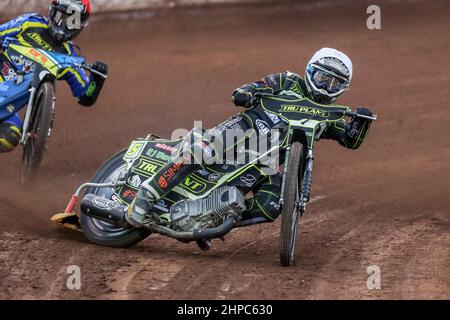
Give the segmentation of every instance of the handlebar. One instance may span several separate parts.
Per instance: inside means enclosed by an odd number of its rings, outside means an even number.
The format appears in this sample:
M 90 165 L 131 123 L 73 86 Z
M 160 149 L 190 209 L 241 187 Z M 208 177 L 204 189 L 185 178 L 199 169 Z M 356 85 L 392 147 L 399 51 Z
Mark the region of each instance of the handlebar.
M 108 76 L 92 68 L 92 66 L 88 64 L 82 64 L 80 65 L 76 65 L 77 67 L 82 68 L 101 77 L 106 80 L 108 77 Z
M 370 116 L 359 114 L 357 112 L 350 110 L 346 111 L 344 111 L 344 114 L 351 117 L 357 117 L 366 119 L 374 121 L 376 121 L 378 120 L 378 116 L 374 114 L 375 115 Z M 274 96 L 269 94 L 258 92 L 256 92 L 252 102 L 253 105 L 257 105 L 256 104 L 260 98 Z
M 373 121 L 377 121 L 378 117 L 378 116 L 374 114 L 375 115 L 369 116 L 356 113 L 358 112 L 350 111 L 344 111 L 345 115 L 352 117 L 357 117 L 371 120 Z

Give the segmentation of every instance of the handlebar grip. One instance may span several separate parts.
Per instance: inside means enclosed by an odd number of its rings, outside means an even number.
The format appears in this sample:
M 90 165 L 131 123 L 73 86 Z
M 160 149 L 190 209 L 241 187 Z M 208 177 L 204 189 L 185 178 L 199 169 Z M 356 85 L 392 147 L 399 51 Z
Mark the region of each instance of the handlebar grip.
M 370 116 L 358 114 L 357 112 L 350 111 L 346 111 L 345 113 L 347 116 L 356 117 L 362 118 L 374 121 L 377 121 L 378 117 L 379 116 L 375 115 Z
M 92 73 L 93 73 L 101 77 L 106 80 L 108 77 L 108 76 L 98 71 L 93 69 L 90 65 L 86 64 L 81 65 L 80 67 L 89 71 Z

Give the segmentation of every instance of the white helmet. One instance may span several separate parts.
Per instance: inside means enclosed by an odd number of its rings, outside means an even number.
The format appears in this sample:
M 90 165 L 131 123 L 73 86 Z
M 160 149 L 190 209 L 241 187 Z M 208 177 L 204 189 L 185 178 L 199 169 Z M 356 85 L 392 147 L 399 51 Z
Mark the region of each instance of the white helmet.
M 353 73 L 353 66 L 349 57 L 345 54 L 335 49 L 327 48 L 322 48 L 313 55 L 306 68 L 305 83 L 311 95 L 317 103 L 328 104 L 334 102 L 349 87 Z

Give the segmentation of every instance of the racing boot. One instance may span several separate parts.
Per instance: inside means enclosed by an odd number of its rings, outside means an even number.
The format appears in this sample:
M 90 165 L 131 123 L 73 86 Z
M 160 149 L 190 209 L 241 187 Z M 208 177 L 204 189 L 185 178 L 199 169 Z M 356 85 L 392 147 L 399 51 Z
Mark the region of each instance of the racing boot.
M 0 123 L 0 153 L 4 153 L 13 151 L 17 146 L 18 145 L 22 135 L 21 130 L 16 126 L 11 124 L 5 123 Z
M 74 212 L 70 213 L 60 213 L 55 215 L 51 217 L 51 221 L 57 224 L 59 224 L 65 227 L 66 228 L 77 231 L 82 231 L 80 223 L 79 218 Z
M 150 222 L 150 218 L 148 215 L 153 207 L 156 201 L 156 197 L 150 192 L 142 187 L 141 187 L 132 203 L 130 205 L 128 209 L 127 213 L 125 217 L 127 222 L 134 227 L 140 228 L 144 226 Z

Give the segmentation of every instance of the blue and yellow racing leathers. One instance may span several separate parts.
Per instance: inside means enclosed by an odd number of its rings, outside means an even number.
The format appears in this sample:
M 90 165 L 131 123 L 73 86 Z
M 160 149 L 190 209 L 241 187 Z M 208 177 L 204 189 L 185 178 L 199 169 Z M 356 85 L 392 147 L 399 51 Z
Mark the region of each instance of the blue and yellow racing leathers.
M 71 42 L 57 43 L 54 41 L 49 29 L 48 21 L 43 15 L 31 13 L 23 15 L 0 25 L 0 42 L 4 41 L 8 38 L 12 38 L 24 45 L 42 49 L 47 51 L 63 53 L 73 56 L 78 56 Z M 83 69 L 75 68 L 68 68 L 59 73 L 58 80 L 65 80 L 69 85 L 73 95 L 82 106 L 92 106 L 96 101 L 103 85 L 103 80 L 95 75 L 87 76 Z M 12 81 L 17 77 L 16 71 L 32 71 L 33 63 L 21 57 L 14 56 L 7 51 L 0 51 L 0 85 L 6 81 Z M 0 152 L 7 152 L 13 150 L 17 145 L 21 135 L 22 121 L 19 115 L 15 114 L 0 123 Z

